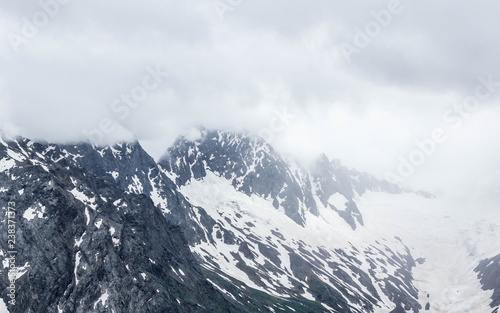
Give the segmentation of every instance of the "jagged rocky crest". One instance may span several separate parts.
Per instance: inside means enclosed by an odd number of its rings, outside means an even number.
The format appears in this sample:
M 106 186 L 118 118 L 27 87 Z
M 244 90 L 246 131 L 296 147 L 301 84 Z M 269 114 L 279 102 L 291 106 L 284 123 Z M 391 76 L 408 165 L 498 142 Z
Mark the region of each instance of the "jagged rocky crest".
M 208 171 L 215 173 L 231 181 L 234 188 L 248 195 L 253 194 L 272 199 L 275 209 L 283 209 L 287 216 L 300 225 L 304 225 L 304 212 L 309 211 L 317 216 L 317 204 L 314 198 L 314 194 L 318 196 L 324 206 L 328 206 L 328 201 L 331 196 L 337 193 L 348 199 L 347 208 L 337 208 L 333 205 L 329 205 L 332 209 L 336 211 L 355 229 L 357 223 L 363 224 L 361 215 L 353 199 L 355 191 L 360 196 L 367 190 L 397 193 L 403 192 L 398 186 L 385 181 L 378 180 L 372 176 L 342 166 L 338 160 L 331 161 L 324 155 L 318 158 L 309 174 L 302 168 L 283 158 L 268 143 L 261 139 L 229 132 L 209 131 L 203 130 L 201 138 L 192 141 L 181 138 L 169 149 L 166 154 L 159 162 L 160 166 L 176 175 L 175 183 L 179 186 L 184 186 L 193 179 L 202 179 Z

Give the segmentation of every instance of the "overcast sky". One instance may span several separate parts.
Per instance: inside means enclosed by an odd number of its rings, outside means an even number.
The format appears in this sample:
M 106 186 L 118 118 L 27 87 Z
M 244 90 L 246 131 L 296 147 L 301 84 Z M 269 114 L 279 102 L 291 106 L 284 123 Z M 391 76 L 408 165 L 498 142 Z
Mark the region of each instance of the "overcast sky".
M 352 166 L 383 178 L 392 172 L 402 185 L 457 194 L 479 194 L 498 191 L 500 172 L 497 167 L 500 156 L 500 107 L 500 42 L 498 38 L 500 5 L 498 1 L 379 1 L 221 0 L 145 1 L 43 0 L 39 2 L 1 1 L 0 9 L 0 127 L 9 132 L 50 141 L 79 140 L 102 133 L 105 142 L 135 137 L 157 158 L 179 134 L 187 133 L 192 126 L 231 129 L 244 129 L 267 136 L 277 148 L 307 161 L 321 152 Z M 430 144 L 429 140 L 437 128 L 439 143 Z M 111 121 L 119 126 L 111 132 Z M 420 147 L 415 141 L 427 143 Z M 413 170 L 404 165 L 408 161 Z

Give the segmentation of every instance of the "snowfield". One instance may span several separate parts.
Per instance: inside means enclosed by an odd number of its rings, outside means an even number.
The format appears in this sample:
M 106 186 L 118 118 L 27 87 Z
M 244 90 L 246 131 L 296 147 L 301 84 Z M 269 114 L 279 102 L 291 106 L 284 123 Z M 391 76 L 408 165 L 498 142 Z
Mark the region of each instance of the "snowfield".
M 187 185 L 181 188 L 181 192 L 196 206 L 204 208 L 210 216 L 227 228 L 244 238 L 251 235 L 278 248 L 281 273 L 263 273 L 257 269 L 269 260 L 256 249 L 251 251 L 257 256 L 253 259 L 245 259 L 245 262 L 256 271 L 267 287 L 259 286 L 246 275 L 237 265 L 238 261 L 233 256 L 238 253 L 238 245 L 226 244 L 221 237 L 214 245 L 204 242 L 192 248 L 193 252 L 205 258 L 214 258 L 223 273 L 237 279 L 252 288 L 280 297 L 289 297 L 280 288 L 292 288 L 291 279 L 296 279 L 290 266 L 290 259 L 287 249 L 292 248 L 307 260 L 309 254 L 300 252 L 303 248 L 313 255 L 322 250 L 332 252 L 330 257 L 321 259 L 321 264 L 314 270 L 322 280 L 338 291 L 339 285 L 348 290 L 351 296 L 360 298 L 365 297 L 368 291 L 355 273 L 349 270 L 349 265 L 335 255 L 335 250 L 340 249 L 350 256 L 359 260 L 359 268 L 367 273 L 372 267 L 376 278 L 382 281 L 390 275 L 395 275 L 398 268 L 386 262 L 377 263 L 386 256 L 379 255 L 377 261 L 370 259 L 370 248 L 384 250 L 388 247 L 398 254 L 403 256 L 406 252 L 400 242 L 393 237 L 375 238 L 370 230 L 362 227 L 355 231 L 332 209 L 319 205 L 319 216 L 306 212 L 306 225 L 302 227 L 290 219 L 281 211 L 274 208 L 271 200 L 254 195 L 248 196 L 241 192 L 235 190 L 229 181 L 209 171 L 203 180 L 193 180 Z M 377 304 L 376 312 L 387 313 L 395 309 L 394 305 L 382 291 L 383 283 L 375 283 L 374 286 L 381 299 Z M 338 262 L 355 283 L 355 289 L 334 277 L 328 265 L 332 262 Z M 315 299 L 306 291 L 302 296 L 311 300 Z M 342 197 L 338 197 L 337 205 L 344 202 Z M 337 285 L 331 283 L 331 279 L 339 281 Z M 301 281 L 304 286 L 308 286 L 308 281 Z M 359 312 L 363 312 L 363 307 L 357 307 Z M 375 269 L 370 261 L 378 264 Z M 217 234 L 212 234 L 212 238 L 217 238 Z M 383 243 L 376 242 L 379 238 Z
M 410 193 L 398 195 L 368 191 L 362 196 L 356 195 L 355 199 L 364 218 L 365 226 L 353 231 L 336 212 L 323 206 L 317 198 L 319 216 L 306 212 L 306 227 L 300 226 L 273 207 L 271 201 L 254 195 L 248 196 L 235 190 L 228 180 L 209 172 L 203 180 L 194 180 L 180 189 L 193 204 L 204 208 L 211 217 L 227 226 L 229 220 L 236 229 L 244 229 L 247 222 L 259 226 L 252 229 L 252 234 L 260 238 L 270 238 L 274 230 L 278 230 L 285 240 L 273 241 L 279 248 L 281 243 L 293 248 L 301 240 L 312 250 L 321 247 L 329 249 L 348 249 L 353 246 L 361 249 L 380 241 L 386 242 L 396 237 L 409 247 L 414 258 L 419 261 L 413 271 L 414 283 L 419 292 L 419 301 L 424 311 L 427 305 L 430 312 L 456 313 L 488 313 L 492 311 L 490 307 L 492 292 L 483 290 L 474 270 L 481 260 L 497 255 L 500 250 L 500 222 L 494 200 L 478 202 L 447 198 L 429 199 Z M 215 246 L 204 242 L 192 250 L 199 255 L 216 256 L 223 272 L 245 283 L 250 287 L 263 291 L 275 296 L 280 296 L 278 285 L 289 287 L 288 274 L 275 276 L 275 282 L 269 279 L 267 288 L 259 287 L 238 268 L 232 254 L 238 252 L 238 247 L 225 244 L 221 239 Z M 290 273 L 290 261 L 285 250 L 280 248 L 280 259 L 284 273 Z M 393 308 L 388 298 L 383 298 L 375 312 L 380 313 L 390 312 Z M 329 202 L 340 208 L 345 199 L 340 195 L 334 195 Z M 260 256 L 253 260 L 244 261 L 264 264 L 265 258 Z M 394 242 L 388 242 L 390 248 L 397 247 Z M 377 272 L 377 277 L 384 276 L 383 272 Z M 359 267 L 366 271 L 365 263 Z M 377 286 L 378 294 L 384 295 Z
M 420 301 L 424 308 L 429 302 L 431 312 L 455 313 L 488 313 L 494 310 L 490 307 L 492 291 L 483 291 L 474 271 L 480 260 L 498 255 L 500 251 L 500 220 L 498 212 L 498 202 L 493 199 L 472 201 L 464 199 L 426 199 L 412 194 L 392 195 L 381 193 L 368 192 L 362 197 L 358 198 L 358 204 L 365 220 L 366 228 L 381 237 L 398 236 L 411 248 L 413 256 L 425 258 L 425 264 L 418 264 L 414 272 L 415 284 L 419 291 Z

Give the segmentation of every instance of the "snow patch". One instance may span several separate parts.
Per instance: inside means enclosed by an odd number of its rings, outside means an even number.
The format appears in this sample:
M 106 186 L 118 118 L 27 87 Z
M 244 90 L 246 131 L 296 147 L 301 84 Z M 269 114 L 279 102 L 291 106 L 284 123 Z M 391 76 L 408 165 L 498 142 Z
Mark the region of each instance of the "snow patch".
M 78 273 L 77 273 L 79 265 L 80 265 L 81 257 L 82 254 L 81 251 L 78 251 L 75 256 L 75 265 L 74 272 L 75 282 L 75 286 L 78 285 L 79 281 L 78 277 Z
M 8 309 L 5 302 L 4 302 L 3 298 L 0 298 L 0 313 L 9 313 Z
M 99 219 L 98 221 L 93 224 L 96 226 L 99 230 L 102 225 L 102 219 Z
M 80 201 L 95 211 L 97 208 L 96 201 L 95 197 L 90 198 L 76 188 L 75 188 L 70 191 L 76 199 Z
M 31 207 L 25 210 L 25 211 L 23 214 L 23 218 L 27 219 L 29 221 L 33 220 L 36 217 L 40 219 L 44 217 L 43 216 L 45 212 L 45 206 L 41 206 L 39 207 L 34 207 L 36 208 Z
M 335 193 L 328 199 L 328 203 L 332 205 L 339 211 L 344 211 L 347 209 L 346 204 L 348 201 L 348 199 L 346 197 L 339 193 Z
M 86 224 L 86 226 L 88 226 L 90 222 L 90 216 L 89 211 L 87 207 L 85 207 Z
M 83 241 L 83 237 L 84 237 L 86 233 L 85 231 L 79 239 L 75 239 L 75 245 L 73 246 L 77 247 L 81 247 L 80 246 Z
M 25 156 L 19 153 L 15 152 L 10 149 L 7 149 L 7 153 L 9 157 L 17 161 L 21 162 L 25 160 L 26 158 Z
M 16 162 L 12 159 L 10 159 L 4 158 L 0 160 L 0 172 L 3 172 L 9 170 L 15 166 Z
M 108 307 L 108 305 L 107 305 L 109 297 L 108 290 L 106 290 L 101 296 L 94 304 L 94 311 L 99 303 L 104 307 Z

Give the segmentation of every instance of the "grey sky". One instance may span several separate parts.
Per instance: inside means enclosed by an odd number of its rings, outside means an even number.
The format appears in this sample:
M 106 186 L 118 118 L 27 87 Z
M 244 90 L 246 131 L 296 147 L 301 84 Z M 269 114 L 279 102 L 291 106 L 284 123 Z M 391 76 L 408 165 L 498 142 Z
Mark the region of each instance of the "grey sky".
M 498 36 L 500 5 L 497 1 L 443 1 L 439 2 L 406 0 L 399 1 L 397 15 L 393 13 L 367 45 L 346 59 L 344 46 L 354 46 L 355 37 L 371 23 L 394 3 L 390 1 L 287 1 L 233 0 L 141 1 L 43 1 L 36 2 L 3 1 L 0 6 L 0 124 L 2 128 L 30 137 L 56 141 L 80 140 L 108 117 L 128 131 L 117 130 L 105 136 L 108 141 L 128 138 L 130 131 L 157 158 L 178 135 L 195 125 L 249 130 L 259 134 L 271 125 L 284 105 L 294 116 L 283 130 L 275 133 L 273 143 L 280 149 L 307 160 L 322 151 L 346 164 L 384 177 L 385 172 L 399 173 L 400 157 L 407 158 L 416 148 L 415 140 L 430 138 L 434 128 L 445 128 L 448 136 L 402 184 L 461 194 L 471 192 L 483 185 L 500 185 L 496 162 L 500 156 L 498 143 L 500 110 L 497 105 L 500 89 L 481 102 L 478 110 L 470 113 L 459 127 L 442 119 L 449 108 L 475 92 L 479 76 L 492 75 L 494 81 L 500 81 L 500 65 Z M 151 69 L 158 68 L 170 74 L 148 92 L 147 98 L 125 113 L 123 103 L 119 104 L 120 111 L 111 109 L 112 103 L 141 85 Z M 37 35 L 19 43 L 27 21 L 44 17 L 40 3 L 52 3 L 53 14 L 45 25 L 37 28 Z

